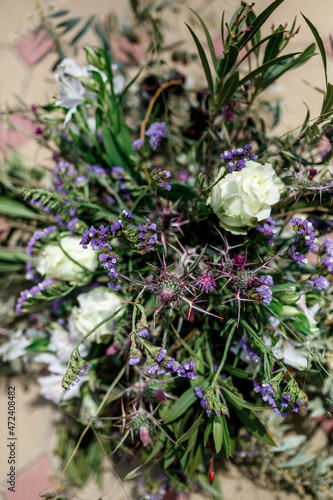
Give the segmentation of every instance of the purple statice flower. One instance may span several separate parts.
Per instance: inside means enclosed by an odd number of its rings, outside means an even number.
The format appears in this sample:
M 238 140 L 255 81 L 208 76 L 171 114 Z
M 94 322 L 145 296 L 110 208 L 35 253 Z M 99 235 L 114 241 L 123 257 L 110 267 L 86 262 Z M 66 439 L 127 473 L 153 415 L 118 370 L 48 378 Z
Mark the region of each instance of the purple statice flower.
M 47 279 L 33 286 L 32 288 L 22 291 L 19 298 L 18 298 L 15 310 L 16 314 L 19 314 L 23 312 L 24 303 L 28 300 L 35 297 L 38 294 L 40 294 L 53 284 L 57 280 L 51 279 Z
M 300 217 L 296 217 L 290 220 L 292 227 L 293 225 L 294 230 L 298 237 L 294 244 L 291 247 L 289 254 L 294 261 L 295 262 L 303 264 L 306 258 L 304 255 L 310 251 L 317 252 L 318 246 L 314 243 L 316 238 L 313 225 L 310 221 L 306 220 L 303 221 Z
M 190 175 L 189 173 L 185 171 L 181 171 L 180 173 L 179 171 L 178 178 L 179 180 L 185 182 L 189 179 L 189 175 Z
M 257 225 L 256 229 L 264 235 L 269 237 L 267 244 L 272 244 L 273 240 L 276 235 L 277 234 L 273 231 L 274 229 L 276 224 L 274 220 L 273 220 L 271 216 L 269 216 L 266 220 L 263 225 Z
M 165 358 L 167 354 L 167 350 L 162 348 L 163 349 L 160 349 L 159 353 L 156 359 L 157 362 L 160 363 Z
M 162 138 L 165 138 L 167 133 L 167 128 L 165 122 L 154 122 L 145 133 L 145 135 L 149 137 L 149 143 L 154 151 L 157 147 Z
M 42 238 L 47 238 L 52 232 L 57 230 L 57 226 L 55 225 L 51 225 L 42 230 L 37 230 L 30 239 L 27 244 L 26 251 L 27 255 L 33 256 L 34 247 L 37 242 L 38 241 Z
M 96 175 L 105 175 L 108 173 L 106 169 L 98 165 L 89 165 L 87 168 L 87 172 L 91 172 L 95 174 Z
M 31 261 L 27 261 L 29 262 L 26 262 L 26 276 L 25 274 L 26 279 L 32 281 L 36 281 L 39 279 L 37 273 L 36 275 L 35 270 Z
M 171 175 L 171 173 L 167 170 L 162 171 L 162 170 L 163 169 L 160 168 L 153 170 L 151 174 L 152 185 L 156 187 L 163 188 L 168 191 L 172 190 L 171 189 L 171 185 L 167 182 L 166 181 Z
M 259 363 L 261 360 L 260 356 L 249 346 L 246 340 L 246 335 L 244 334 L 241 339 L 240 342 L 240 346 L 243 350 L 247 352 L 248 355 L 252 358 L 255 363 Z
M 132 146 L 133 150 L 140 150 L 144 144 L 144 140 L 140 138 L 139 138 L 134 141 L 133 140 Z
M 196 395 L 199 399 L 202 399 L 204 396 L 202 391 L 200 387 L 194 387 L 194 391 Z
M 266 276 L 261 277 L 259 281 L 260 281 L 264 284 L 260 285 L 262 286 L 256 287 L 257 294 L 258 293 L 262 299 L 262 302 L 267 305 L 270 305 L 272 298 L 272 292 L 270 287 L 273 285 L 273 280 L 271 276 L 269 275 L 264 275 Z
M 328 290 L 329 286 L 330 288 L 330 283 L 328 279 L 322 276 L 315 275 L 313 279 L 308 281 L 308 285 L 310 286 L 314 286 L 319 290 Z
M 133 218 L 132 213 L 131 211 L 124 209 L 122 212 L 123 217 L 130 219 L 132 219 Z
M 200 290 L 205 292 L 206 293 L 214 291 L 214 288 L 218 287 L 215 278 L 208 272 L 207 271 L 205 275 L 200 275 L 198 281 L 198 286 Z
M 138 332 L 137 333 L 138 336 L 141 337 L 147 337 L 149 334 L 149 332 L 147 328 L 144 328 L 142 329 Z
M 321 264 L 323 264 L 332 275 L 333 273 L 333 247 L 332 242 L 329 238 L 325 238 L 321 247 L 320 248 L 321 253 L 326 253 L 326 257 L 325 255 L 321 260 Z
M 75 226 L 79 221 L 78 217 L 75 217 L 71 219 L 70 220 L 67 224 L 67 227 L 69 231 L 70 231 L 72 235 L 76 235 Z
M 246 164 L 249 159 L 257 159 L 258 157 L 256 154 L 252 153 L 252 147 L 249 143 L 242 148 L 227 150 L 224 151 L 220 156 L 225 162 L 230 173 L 236 170 L 239 171 L 246 167 Z
M 140 356 L 132 357 L 130 357 L 128 362 L 130 366 L 131 365 L 134 365 L 140 363 L 141 359 L 141 354 Z

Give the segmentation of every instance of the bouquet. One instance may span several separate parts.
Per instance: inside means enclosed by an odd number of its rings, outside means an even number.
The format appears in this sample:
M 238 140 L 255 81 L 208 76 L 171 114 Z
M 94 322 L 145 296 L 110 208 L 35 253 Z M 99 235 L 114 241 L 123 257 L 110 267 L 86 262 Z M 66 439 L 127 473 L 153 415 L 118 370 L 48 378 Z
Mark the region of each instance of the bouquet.
M 332 278 L 333 270 L 331 145 L 333 137 L 333 86 L 327 82 L 325 48 L 316 27 L 303 16 L 316 42 L 300 52 L 288 51 L 299 29 L 280 25 L 263 38 L 261 28 L 283 0 L 276 0 L 256 16 L 253 4 L 242 3 L 229 21 L 221 14 L 222 57 L 218 57 L 206 22 L 194 11 L 200 30 L 187 26 L 197 48 L 196 54 L 172 48 L 172 65 L 161 64 L 162 35 L 157 12 L 132 4 L 138 24 L 151 30 L 146 64 L 118 60 L 105 39 L 101 47 L 85 47 L 85 65 L 61 54 L 54 75 L 59 90 L 49 104 L 24 108 L 35 124 L 35 139 L 50 152 L 55 165 L 51 172 L 6 167 L 2 198 L 8 220 L 32 219 L 19 243 L 26 252 L 4 248 L 0 255 L 19 293 L 13 314 L 9 309 L 1 355 L 9 369 L 37 373 L 42 395 L 63 410 L 63 424 L 59 426 L 57 454 L 61 457 L 69 485 L 83 485 L 92 473 L 101 481 L 101 466 L 104 455 L 114 462 L 125 459 L 130 471 L 123 480 L 138 478 L 139 498 L 161 500 L 166 492 L 187 495 L 200 490 L 214 498 L 222 498 L 216 473 L 222 460 L 231 460 L 237 465 L 247 465 L 305 498 L 328 499 L 333 493 L 332 460 L 326 446 L 320 454 L 307 453 L 308 438 L 299 431 L 298 421 L 312 422 L 315 417 L 329 415 L 332 407 Z M 282 110 L 280 101 L 266 103 L 261 94 L 285 73 L 304 64 L 315 55 L 322 58 L 325 80 L 320 117 L 311 118 L 308 112 L 298 129 L 278 136 L 273 132 Z M 192 86 L 185 65 L 194 58 L 201 67 L 201 86 Z M 43 498 L 65 498 L 61 482 Z

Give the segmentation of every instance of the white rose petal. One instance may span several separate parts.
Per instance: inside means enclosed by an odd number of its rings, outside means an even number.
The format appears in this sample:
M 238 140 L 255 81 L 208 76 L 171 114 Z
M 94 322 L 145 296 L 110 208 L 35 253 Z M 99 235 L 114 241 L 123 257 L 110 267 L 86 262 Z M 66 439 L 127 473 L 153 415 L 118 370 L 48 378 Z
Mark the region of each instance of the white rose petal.
M 117 293 L 112 291 L 105 287 L 101 286 L 93 289 L 86 293 L 80 294 L 77 298 L 79 306 L 73 308 L 69 321 L 70 329 L 72 333 L 78 337 L 83 337 L 99 323 L 118 310 L 122 304 L 122 300 Z M 119 316 L 119 312 L 114 318 L 108 321 L 101 326 L 91 335 L 86 340 L 87 343 L 95 342 L 100 343 L 109 341 L 111 334 L 114 329 L 114 320 Z
M 270 215 L 272 206 L 280 200 L 280 193 L 284 186 L 283 182 L 277 176 L 271 164 L 267 163 L 262 165 L 250 159 L 241 171 L 235 171 L 228 174 L 213 187 L 210 202 L 213 210 L 219 219 L 222 227 L 234 234 L 246 234 L 249 228 L 253 227 L 260 221 L 267 219 Z
M 73 260 L 72 260 L 65 254 L 57 243 L 53 243 L 46 245 L 36 257 L 36 271 L 47 279 L 52 278 L 64 281 L 68 281 L 71 284 L 86 284 L 91 278 L 89 271 L 94 272 L 98 265 L 98 260 L 97 253 L 90 248 L 84 249 L 80 245 L 81 237 L 65 236 L 60 241 L 61 246 L 65 251 Z

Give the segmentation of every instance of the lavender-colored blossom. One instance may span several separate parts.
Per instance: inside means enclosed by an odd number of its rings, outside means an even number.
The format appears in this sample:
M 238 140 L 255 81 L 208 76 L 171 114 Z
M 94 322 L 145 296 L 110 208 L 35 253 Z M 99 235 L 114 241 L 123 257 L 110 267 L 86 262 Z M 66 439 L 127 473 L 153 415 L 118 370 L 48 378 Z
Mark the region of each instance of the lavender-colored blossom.
M 43 238 L 47 238 L 52 232 L 57 230 L 57 226 L 55 225 L 51 225 L 42 230 L 37 230 L 30 239 L 27 244 L 26 251 L 27 255 L 33 256 L 33 253 L 34 247 L 37 242 L 38 241 Z
M 139 138 L 134 141 L 133 140 L 132 146 L 133 150 L 140 150 L 144 144 L 144 140 L 140 138 Z
M 274 230 L 276 224 L 274 220 L 273 220 L 271 216 L 269 216 L 266 220 L 262 226 L 258 224 L 256 228 L 259 231 L 265 236 L 269 236 L 268 242 L 267 243 L 272 245 L 275 235 L 276 237 L 276 233 L 272 230 Z
M 165 122 L 154 122 L 149 128 L 146 132 L 145 135 L 149 137 L 149 143 L 153 150 L 155 150 L 160 142 L 162 138 L 166 137 L 167 132 L 167 128 Z
M 17 301 L 16 308 L 15 310 L 17 314 L 19 314 L 23 312 L 24 303 L 29 299 L 33 298 L 34 297 L 38 294 L 43 292 L 44 291 L 53 284 L 57 280 L 51 279 L 46 279 L 29 289 L 27 289 L 21 292 L 20 296 Z
M 314 278 L 313 279 L 308 281 L 308 285 L 310 286 L 314 286 L 319 290 L 326 290 L 330 287 L 330 283 L 328 279 L 322 276 L 314 276 Z
M 246 336 L 244 335 L 243 335 L 240 342 L 240 346 L 243 350 L 247 352 L 248 355 L 252 358 L 255 363 L 259 363 L 261 359 L 259 355 L 249 346 L 246 340 Z
M 130 366 L 131 365 L 134 365 L 140 363 L 141 359 L 141 356 L 136 356 L 138 357 L 130 357 L 128 362 Z
M 317 252 L 318 246 L 314 243 L 316 238 L 313 225 L 310 221 L 306 220 L 303 221 L 300 217 L 296 217 L 290 220 L 290 222 L 298 236 L 297 241 L 292 246 L 289 254 L 294 261 L 295 262 L 303 264 L 306 258 L 303 252 L 305 252 L 305 254 L 310 251 Z
M 194 387 L 194 391 L 196 395 L 199 399 L 202 399 L 203 397 L 203 393 L 200 387 Z
M 141 337 L 147 337 L 149 334 L 149 332 L 147 328 L 144 328 L 138 332 L 137 333 L 138 336 Z
M 220 156 L 226 163 L 228 169 L 230 173 L 236 170 L 239 171 L 246 167 L 246 164 L 249 159 L 256 159 L 259 157 L 252 152 L 252 146 L 248 144 L 243 148 L 231 149 L 231 151 L 225 150 Z

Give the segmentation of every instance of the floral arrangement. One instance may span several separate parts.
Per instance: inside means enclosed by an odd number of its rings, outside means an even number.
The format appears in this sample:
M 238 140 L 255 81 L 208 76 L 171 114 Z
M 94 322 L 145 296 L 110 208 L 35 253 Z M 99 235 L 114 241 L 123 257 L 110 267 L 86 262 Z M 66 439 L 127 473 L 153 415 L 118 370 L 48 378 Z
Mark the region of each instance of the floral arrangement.
M 62 459 L 69 484 L 82 485 L 92 473 L 100 478 L 103 455 L 115 460 L 137 458 L 141 462 L 122 479 L 139 478 L 140 498 L 160 500 L 168 490 L 176 496 L 202 490 L 218 500 L 222 496 L 215 473 L 222 458 L 251 465 L 305 498 L 327 499 L 333 494 L 332 460 L 327 447 L 319 454 L 307 453 L 307 437 L 298 433 L 296 416 L 310 423 L 315 417 L 329 415 L 332 407 L 332 279 L 333 269 L 331 144 L 332 137 L 333 87 L 326 80 L 320 117 L 307 116 L 298 129 L 278 137 L 273 134 L 281 104 L 273 102 L 269 114 L 258 97 L 284 73 L 306 63 L 318 47 L 326 72 L 326 58 L 323 43 L 316 28 L 304 17 L 316 41 L 302 52 L 287 52 L 297 32 L 296 26 L 273 28 L 271 34 L 263 38 L 260 29 L 283 0 L 276 0 L 257 16 L 252 5 L 242 3 L 229 22 L 222 21 L 223 57 L 217 58 L 207 26 L 196 12 L 202 31 L 196 34 L 189 26 L 199 56 L 177 51 L 173 68 L 160 64 L 159 51 L 149 52 L 149 71 L 129 77 L 134 64 L 125 65 L 113 58 L 110 47 L 85 47 L 86 65 L 81 65 L 70 58 L 63 58 L 54 72 L 59 94 L 46 106 L 33 105 L 25 110 L 36 124 L 35 139 L 49 150 L 55 164 L 52 172 L 19 169 L 8 163 L 6 189 L 2 191 L 2 210 L 9 220 L 32 220 L 18 244 L 27 252 L 4 247 L 0 256 L 18 293 L 14 315 L 6 304 L 7 321 L 0 353 L 9 370 L 37 373 L 42 395 L 64 410 L 64 423 L 59 428 L 58 454 Z M 195 56 L 207 81 L 204 88 L 193 88 L 178 67 Z M 65 498 L 60 485 L 44 498 Z M 145 20 L 135 5 L 133 10 L 144 27 Z M 326 141 L 329 145 L 323 153 L 320 147 Z M 207 49 L 200 41 L 205 34 Z

